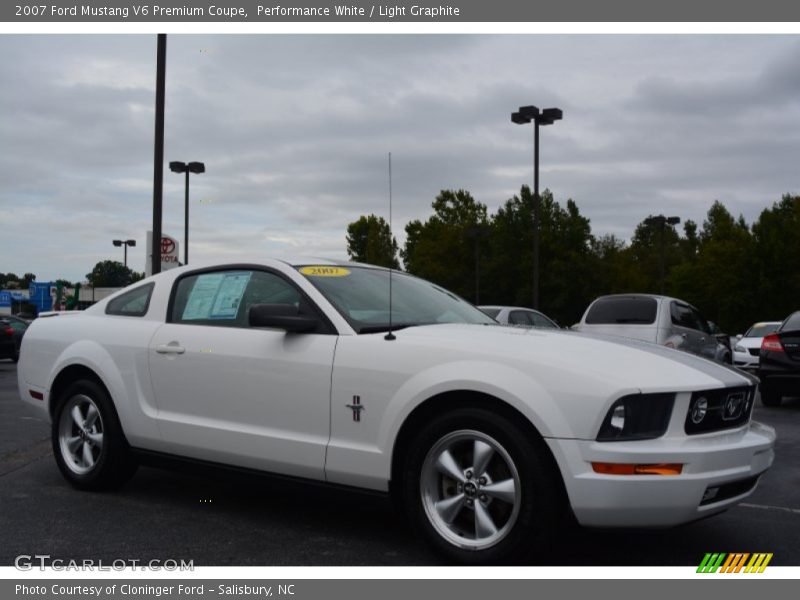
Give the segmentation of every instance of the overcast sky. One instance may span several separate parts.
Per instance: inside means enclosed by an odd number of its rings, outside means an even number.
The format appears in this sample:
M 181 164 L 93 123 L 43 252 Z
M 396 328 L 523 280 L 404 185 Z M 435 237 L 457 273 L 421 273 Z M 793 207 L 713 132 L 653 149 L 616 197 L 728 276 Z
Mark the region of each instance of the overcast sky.
M 393 154 L 394 227 L 401 244 L 406 222 L 429 217 L 431 202 L 441 189 L 467 189 L 492 212 L 532 179 L 532 127 L 511 124 L 510 113 L 525 104 L 562 107 L 564 120 L 541 130 L 541 182 L 561 203 L 573 197 L 597 234 L 614 233 L 626 240 L 646 215 L 663 213 L 701 221 L 715 198 L 749 221 L 787 192 L 800 193 L 800 36 L 462 35 L 170 35 L 168 43 L 165 160 L 205 161 L 207 173 L 191 178 L 190 261 L 232 256 L 323 256 L 346 259 L 345 228 L 361 214 L 388 212 L 387 153 Z M 129 267 L 144 271 L 146 233 L 152 222 L 155 69 L 156 35 L 4 35 L 0 39 L 0 272 L 34 272 L 42 281 L 59 277 L 81 281 L 99 259 L 122 259 L 122 249 L 111 246 L 114 238 L 135 238 L 138 245 L 129 252 Z M 183 241 L 183 178 L 165 168 L 164 231 Z

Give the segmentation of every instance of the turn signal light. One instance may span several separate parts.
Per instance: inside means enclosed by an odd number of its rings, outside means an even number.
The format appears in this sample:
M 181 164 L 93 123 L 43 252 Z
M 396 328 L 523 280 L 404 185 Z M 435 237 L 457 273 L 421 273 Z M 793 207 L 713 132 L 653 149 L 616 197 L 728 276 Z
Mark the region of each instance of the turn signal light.
M 682 464 L 631 464 L 605 463 L 593 462 L 592 465 L 594 472 L 603 474 L 616 475 L 679 475 L 682 471 Z
M 773 352 L 784 352 L 784 349 L 781 343 L 779 335 L 775 334 L 771 334 L 764 337 L 762 341 L 761 350 Z

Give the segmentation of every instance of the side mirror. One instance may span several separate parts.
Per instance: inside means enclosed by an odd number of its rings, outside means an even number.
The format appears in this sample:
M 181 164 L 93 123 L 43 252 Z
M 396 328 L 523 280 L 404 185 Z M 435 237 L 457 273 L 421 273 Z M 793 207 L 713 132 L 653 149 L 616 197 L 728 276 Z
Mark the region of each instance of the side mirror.
M 743 334 L 737 334 L 736 337 L 737 340 L 741 340 L 743 336 Z
M 251 327 L 261 327 L 283 329 L 288 332 L 299 333 L 313 331 L 318 325 L 318 320 L 312 316 L 300 314 L 298 308 L 292 304 L 257 304 L 250 307 L 248 313 L 248 319 Z

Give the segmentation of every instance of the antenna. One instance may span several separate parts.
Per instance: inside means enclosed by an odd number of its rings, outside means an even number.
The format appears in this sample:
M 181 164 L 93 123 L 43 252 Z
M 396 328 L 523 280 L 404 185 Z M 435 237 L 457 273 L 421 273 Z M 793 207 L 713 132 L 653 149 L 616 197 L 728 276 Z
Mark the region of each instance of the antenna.
M 393 270 L 390 262 L 389 269 L 389 330 L 384 339 L 388 341 L 394 341 L 396 338 L 392 331 L 392 274 Z M 392 246 L 391 242 L 392 238 L 392 182 L 391 153 L 389 151 L 388 158 L 389 188 L 389 217 L 390 239 L 390 247 Z

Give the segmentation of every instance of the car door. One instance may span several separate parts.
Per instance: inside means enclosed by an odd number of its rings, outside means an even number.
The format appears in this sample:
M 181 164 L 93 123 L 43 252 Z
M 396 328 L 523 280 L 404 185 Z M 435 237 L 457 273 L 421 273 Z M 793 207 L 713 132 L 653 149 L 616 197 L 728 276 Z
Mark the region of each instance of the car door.
M 158 420 L 165 447 L 171 452 L 184 456 L 273 472 L 320 479 L 324 478 L 325 451 L 329 436 L 331 372 L 337 337 L 315 306 L 291 282 L 276 272 L 248 269 L 214 270 L 189 273 L 175 281 L 166 323 L 159 328 L 149 346 L 149 362 L 153 388 L 158 407 Z M 293 304 L 320 317 L 320 326 L 312 333 L 291 333 L 277 329 L 250 328 L 246 314 L 250 306 L 263 303 Z
M 707 358 L 713 359 L 717 358 L 719 342 L 712 332 L 708 322 L 696 308 L 690 306 L 689 308 L 696 324 L 697 336 L 698 354 Z
M 671 301 L 670 306 L 670 312 L 673 334 L 681 337 L 681 343 L 675 347 L 696 354 L 700 354 L 702 347 L 701 339 L 702 335 L 698 328 L 699 326 L 691 307 L 685 303 L 677 301 Z

